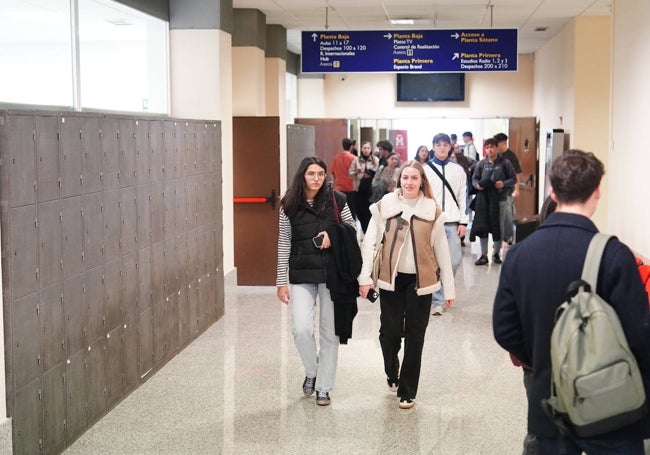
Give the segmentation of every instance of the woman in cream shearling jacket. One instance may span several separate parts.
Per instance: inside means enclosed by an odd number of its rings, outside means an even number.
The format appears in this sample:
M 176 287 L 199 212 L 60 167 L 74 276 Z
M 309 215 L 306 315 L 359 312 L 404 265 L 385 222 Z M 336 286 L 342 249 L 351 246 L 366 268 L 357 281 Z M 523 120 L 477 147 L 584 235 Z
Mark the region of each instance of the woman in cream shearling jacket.
M 444 217 L 434 200 L 422 165 L 414 161 L 407 161 L 400 170 L 396 189 L 371 206 L 372 218 L 362 245 L 363 266 L 358 279 L 360 295 L 365 299 L 373 285 L 371 274 L 376 243 L 384 239 L 382 264 L 376 286 L 380 289 L 381 322 L 379 339 L 384 359 L 384 366 L 389 388 L 398 395 L 400 409 L 413 408 L 418 386 L 424 337 L 428 323 L 431 301 L 431 294 L 440 288 L 442 281 L 446 306 L 451 306 L 455 297 L 454 277 L 444 227 Z M 403 335 L 405 339 L 405 349 L 401 370 L 398 356 Z

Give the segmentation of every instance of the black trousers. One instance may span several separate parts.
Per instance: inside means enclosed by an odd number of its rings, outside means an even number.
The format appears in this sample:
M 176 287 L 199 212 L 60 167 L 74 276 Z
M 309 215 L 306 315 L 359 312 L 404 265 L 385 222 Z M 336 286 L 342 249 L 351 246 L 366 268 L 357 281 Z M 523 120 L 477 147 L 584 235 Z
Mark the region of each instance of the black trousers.
M 428 324 L 431 301 L 431 294 L 420 296 L 416 295 L 416 275 L 398 273 L 395 282 L 395 291 L 380 290 L 380 306 L 381 310 L 379 339 L 383 355 L 385 372 L 388 378 L 395 379 L 399 378 L 397 395 L 401 398 L 416 398 L 421 367 L 421 362 L 425 332 Z M 404 352 L 401 370 L 398 355 L 401 348 L 401 339 L 404 335 Z

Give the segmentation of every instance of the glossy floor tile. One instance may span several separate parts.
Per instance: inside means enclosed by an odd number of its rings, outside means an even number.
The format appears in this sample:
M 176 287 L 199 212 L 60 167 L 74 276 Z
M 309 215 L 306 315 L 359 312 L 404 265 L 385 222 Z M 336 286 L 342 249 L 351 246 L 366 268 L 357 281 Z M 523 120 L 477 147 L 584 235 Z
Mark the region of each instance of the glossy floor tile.
M 520 454 L 525 431 L 526 407 L 521 371 L 511 365 L 508 355 L 492 340 L 491 311 L 500 266 L 474 266 L 479 247 L 477 243 L 465 247 L 463 263 L 457 274 L 457 301 L 443 316 L 431 316 L 426 336 L 420 384 L 415 408 L 400 411 L 395 394 L 390 392 L 385 381 L 378 338 L 379 305 L 360 300 L 352 340 L 340 347 L 337 379 L 330 406 L 318 407 L 314 398 L 304 398 L 301 389 L 304 372 L 291 336 L 288 308 L 275 299 L 275 287 L 237 287 L 227 295 L 225 316 L 96 424 L 67 450 L 66 454 L 279 454 Z

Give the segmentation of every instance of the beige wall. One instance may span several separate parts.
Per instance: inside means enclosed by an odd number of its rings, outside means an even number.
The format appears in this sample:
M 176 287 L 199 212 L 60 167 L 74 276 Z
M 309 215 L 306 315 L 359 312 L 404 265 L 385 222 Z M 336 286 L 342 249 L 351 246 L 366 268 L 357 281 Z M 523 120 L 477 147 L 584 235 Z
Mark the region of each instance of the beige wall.
M 287 164 L 287 131 L 285 126 L 287 122 L 287 103 L 286 101 L 287 83 L 286 60 L 279 58 L 266 58 L 265 64 L 266 92 L 266 116 L 279 116 L 280 132 L 279 130 L 280 142 L 280 182 L 286 182 Z M 283 187 L 275 189 L 281 194 L 283 194 Z
M 647 196 L 647 183 L 650 167 L 650 156 L 648 134 L 648 106 L 650 106 L 650 87 L 647 82 L 650 71 L 650 3 L 646 0 L 615 0 L 613 10 L 612 117 L 611 130 L 612 148 L 606 176 L 609 183 L 608 197 L 610 201 L 607 215 L 608 231 L 617 235 L 635 251 L 650 260 L 650 237 L 647 233 L 650 225 L 650 203 Z
M 232 48 L 232 69 L 233 93 L 237 95 L 233 97 L 233 105 L 232 116 L 262 116 L 266 115 L 266 100 L 265 89 L 266 85 L 265 76 L 265 59 L 264 50 L 257 47 L 249 46 L 240 46 Z
M 570 147 L 593 152 L 607 165 L 608 157 L 610 110 L 610 93 L 611 21 L 609 17 L 579 17 L 571 22 L 555 37 L 535 54 L 535 70 L 534 111 L 540 120 L 540 163 L 546 163 L 545 136 L 547 129 L 562 128 L 569 134 Z M 606 230 L 608 205 L 607 188 L 608 181 L 604 180 L 602 187 L 604 196 L 593 219 L 599 229 Z M 540 182 L 545 180 L 545 167 L 540 164 Z M 540 187 L 540 199 L 544 188 Z
M 466 77 L 466 102 L 445 103 L 396 102 L 396 75 L 391 73 L 365 73 L 327 74 L 324 79 L 300 79 L 300 97 L 298 117 L 363 118 L 378 119 L 449 117 L 466 118 L 530 116 L 532 111 L 534 65 L 530 55 L 519 55 L 517 72 L 486 73 L 468 73 Z
M 196 30 L 174 29 L 170 31 L 170 75 L 171 97 L 171 115 L 175 117 L 197 119 L 218 120 L 222 121 L 222 168 L 223 182 L 222 187 L 223 221 L 224 275 L 234 270 L 233 230 L 232 149 L 232 106 L 231 39 L 231 35 L 220 30 Z

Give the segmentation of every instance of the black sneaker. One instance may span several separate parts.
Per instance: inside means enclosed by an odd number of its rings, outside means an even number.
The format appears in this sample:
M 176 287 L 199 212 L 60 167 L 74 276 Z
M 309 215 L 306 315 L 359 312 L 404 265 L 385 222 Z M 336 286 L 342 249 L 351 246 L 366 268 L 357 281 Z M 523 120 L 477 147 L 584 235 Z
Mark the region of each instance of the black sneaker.
M 325 406 L 329 405 L 331 400 L 330 401 L 329 393 L 327 392 L 316 391 L 316 404 L 321 406 Z
M 502 260 L 500 258 L 498 254 L 494 254 L 492 258 L 492 262 L 495 264 L 502 264 Z
M 414 407 L 415 403 L 414 399 L 407 398 L 401 397 L 399 403 L 399 408 L 402 409 L 410 409 Z
M 398 380 L 396 379 L 387 378 L 387 383 L 389 388 L 391 392 L 397 392 L 398 388 Z
M 489 261 L 488 260 L 487 256 L 483 255 L 480 256 L 478 260 L 475 261 L 475 265 L 479 265 L 477 266 L 483 265 L 487 265 Z
M 303 383 L 303 391 L 304 395 L 308 397 L 312 395 L 314 393 L 315 387 L 316 378 L 312 378 L 306 377 Z

